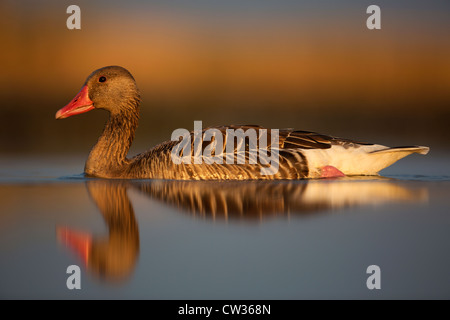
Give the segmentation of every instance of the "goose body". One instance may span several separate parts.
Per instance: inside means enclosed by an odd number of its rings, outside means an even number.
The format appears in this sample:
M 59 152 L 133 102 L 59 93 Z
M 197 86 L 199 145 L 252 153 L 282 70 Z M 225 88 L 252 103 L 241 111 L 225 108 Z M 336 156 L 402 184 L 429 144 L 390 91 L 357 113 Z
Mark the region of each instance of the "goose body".
M 392 148 L 377 144 L 366 143 L 324 135 L 313 132 L 288 129 L 280 129 L 277 145 L 271 145 L 271 139 L 267 139 L 267 149 L 276 148 L 279 153 L 277 164 L 278 170 L 272 174 L 261 174 L 261 168 L 264 164 L 251 164 L 247 161 L 243 164 L 213 163 L 190 164 L 186 163 L 175 164 L 171 156 L 174 149 L 181 141 L 169 141 L 161 143 L 148 151 L 131 158 L 126 158 L 138 125 L 140 97 L 134 78 L 126 69 L 118 66 L 111 66 L 96 70 L 88 77 L 81 90 L 71 102 L 56 113 L 56 118 L 61 119 L 96 109 L 104 109 L 110 112 L 110 117 L 101 136 L 91 151 L 85 165 L 85 175 L 104 178 L 141 179 L 208 180 L 242 180 L 259 179 L 263 180 L 284 179 L 305 179 L 343 176 L 348 175 L 377 175 L 379 171 L 408 155 L 413 153 L 426 154 L 430 148 L 419 146 L 396 147 Z M 204 129 L 202 135 L 209 129 L 214 129 L 222 138 L 225 147 L 227 129 L 259 130 L 264 128 L 257 126 L 241 126 L 231 125 Z M 237 147 L 232 151 L 224 148 L 214 152 L 224 157 L 232 153 L 235 157 L 238 152 Z M 247 144 L 243 154 L 247 160 L 250 152 Z M 201 150 L 209 147 L 204 142 Z M 191 133 L 191 141 L 195 140 L 194 133 Z M 194 157 L 194 147 L 189 156 Z

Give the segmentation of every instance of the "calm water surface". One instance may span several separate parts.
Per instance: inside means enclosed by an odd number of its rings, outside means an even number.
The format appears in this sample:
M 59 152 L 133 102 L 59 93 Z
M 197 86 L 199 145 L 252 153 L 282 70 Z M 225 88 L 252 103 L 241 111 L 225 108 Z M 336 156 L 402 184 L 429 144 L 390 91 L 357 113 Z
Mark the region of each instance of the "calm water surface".
M 87 179 L 82 176 L 84 157 L 3 157 L 0 161 L 0 298 L 65 298 L 218 299 L 389 298 L 450 298 L 450 171 L 448 167 L 450 156 L 445 154 L 431 155 L 426 157 L 412 156 L 384 171 L 383 177 L 289 182 L 180 182 L 139 180 L 127 181 Z M 81 290 L 67 290 L 68 265 L 78 265 L 81 269 Z M 378 265 L 381 269 L 381 290 L 367 290 L 368 265 Z

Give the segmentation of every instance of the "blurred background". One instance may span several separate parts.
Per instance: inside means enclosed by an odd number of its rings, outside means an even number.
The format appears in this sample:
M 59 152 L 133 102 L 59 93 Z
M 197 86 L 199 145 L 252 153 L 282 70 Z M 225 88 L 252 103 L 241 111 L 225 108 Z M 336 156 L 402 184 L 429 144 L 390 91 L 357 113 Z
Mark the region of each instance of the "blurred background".
M 141 91 L 142 100 L 141 121 L 131 153 L 143 151 L 163 140 L 169 140 L 173 130 L 177 128 L 193 129 L 193 120 L 202 120 L 204 126 L 228 124 L 257 124 L 274 128 L 294 128 L 390 145 L 422 144 L 438 150 L 446 148 L 450 135 L 450 2 L 445 0 L 415 1 L 365 1 L 298 0 L 220 1 L 195 0 L 153 1 L 2 1 L 0 7 L 1 72 L 0 77 L 0 154 L 87 154 L 99 135 L 107 118 L 106 112 L 96 111 L 59 121 L 54 120 L 54 113 L 70 101 L 93 70 L 108 65 L 122 65 L 133 74 Z M 81 30 L 66 29 L 67 7 L 76 3 L 81 9 Z M 381 30 L 366 29 L 367 7 L 376 3 L 381 9 Z

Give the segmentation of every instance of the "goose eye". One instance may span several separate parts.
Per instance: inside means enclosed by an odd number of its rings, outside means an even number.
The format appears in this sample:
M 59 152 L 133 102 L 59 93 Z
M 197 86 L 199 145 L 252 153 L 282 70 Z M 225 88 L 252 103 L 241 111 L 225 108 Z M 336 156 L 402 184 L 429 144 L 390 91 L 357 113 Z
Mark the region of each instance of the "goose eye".
M 105 82 L 106 81 L 106 77 L 102 76 L 101 76 L 98 81 L 101 82 Z

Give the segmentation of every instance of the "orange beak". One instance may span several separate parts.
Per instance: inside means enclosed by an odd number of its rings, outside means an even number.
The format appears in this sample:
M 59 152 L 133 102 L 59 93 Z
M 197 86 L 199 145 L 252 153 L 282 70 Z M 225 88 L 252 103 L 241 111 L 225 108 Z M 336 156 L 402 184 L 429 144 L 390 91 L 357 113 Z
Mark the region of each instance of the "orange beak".
M 57 111 L 55 118 L 58 119 L 63 119 L 75 115 L 87 112 L 95 108 L 93 104 L 89 97 L 89 90 L 86 84 L 75 97 L 64 107 Z

